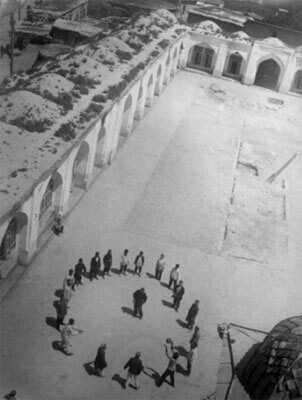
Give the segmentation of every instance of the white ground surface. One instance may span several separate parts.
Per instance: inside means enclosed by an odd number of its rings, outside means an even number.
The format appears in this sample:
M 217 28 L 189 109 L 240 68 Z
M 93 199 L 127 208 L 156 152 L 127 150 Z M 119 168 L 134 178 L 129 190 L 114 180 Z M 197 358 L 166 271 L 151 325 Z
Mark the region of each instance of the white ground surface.
M 236 193 L 245 193 L 244 181 L 236 187 L 234 201 L 237 206 L 230 210 L 229 203 L 234 177 L 240 173 L 236 167 L 239 142 L 249 143 L 253 140 L 252 131 L 257 132 L 258 149 L 267 150 L 268 144 L 277 138 L 281 148 L 274 159 L 270 173 L 275 171 L 291 151 L 301 150 L 301 126 L 295 121 L 289 122 L 288 115 L 293 119 L 301 105 L 301 99 L 202 75 L 189 72 L 180 72 L 148 112 L 121 149 L 114 163 L 99 176 L 92 187 L 65 222 L 65 233 L 61 238 L 54 237 L 37 257 L 1 305 L 1 344 L 0 375 L 1 395 L 15 387 L 22 399 L 34 400 L 149 399 L 198 399 L 214 392 L 221 346 L 215 329 L 219 322 L 228 321 L 268 331 L 281 319 L 301 313 L 302 292 L 300 288 L 301 272 L 301 221 L 302 193 L 300 181 L 302 166 L 299 156 L 283 176 L 287 185 L 287 222 L 278 220 L 279 201 L 264 200 L 265 215 L 270 209 L 274 216 L 274 223 L 264 217 L 262 225 L 258 226 L 259 214 L 250 213 L 250 202 L 243 213 L 236 200 Z M 46 317 L 55 317 L 55 291 L 61 287 L 65 272 L 82 256 L 87 266 L 94 252 L 99 250 L 102 256 L 109 247 L 113 250 L 114 267 L 118 267 L 120 254 L 124 248 L 129 248 L 132 260 L 140 249 L 145 251 L 146 261 L 142 277 L 120 277 L 114 274 L 109 279 L 87 282 L 77 290 L 71 302 L 68 317 L 74 317 L 78 326 L 86 330 L 83 335 L 72 338 L 74 357 L 68 357 L 53 349 L 52 343 L 60 339 L 59 333 L 46 323 Z M 198 320 L 202 334 L 197 360 L 190 378 L 177 373 L 175 389 L 165 383 L 160 389 L 156 387 L 153 379 L 144 374 L 140 376 L 141 390 L 125 389 L 112 377 L 116 374 L 125 377 L 124 364 L 135 351 L 141 351 L 143 363 L 161 374 L 167 366 L 163 344 L 166 337 L 172 337 L 177 345 L 187 348 L 191 333 L 177 323 L 177 319 L 184 320 L 188 308 L 197 297 L 201 304 Z M 264 243 L 267 261 L 254 262 L 239 258 L 232 240 L 226 244 L 222 241 L 228 214 L 240 221 L 240 227 L 249 221 L 249 229 L 254 239 L 252 251 L 263 250 L 262 241 L 266 231 L 275 239 Z M 178 313 L 162 304 L 162 300 L 171 301 L 171 292 L 145 273 L 153 274 L 155 261 L 161 252 L 165 253 L 168 265 L 162 279 L 167 282 L 169 270 L 176 262 L 180 263 L 186 293 Z M 93 359 L 100 342 L 107 342 L 108 367 L 105 371 L 106 379 L 88 375 L 83 365 Z M 132 292 L 144 286 L 149 297 L 144 309 L 144 320 L 139 320 L 122 311 L 122 307 L 132 307 Z M 265 108 L 268 96 L 285 100 L 285 106 L 280 113 Z M 277 239 L 286 235 L 289 245 L 289 255 L 285 245 L 281 259 L 275 256 Z M 237 102 L 218 99 L 207 94 L 212 83 L 225 92 L 225 96 Z M 260 201 L 267 176 L 267 170 L 259 175 L 259 195 L 255 184 L 254 198 Z M 247 350 L 247 341 L 236 337 L 235 351 L 239 356 Z M 258 150 L 257 156 L 260 161 L 262 152 Z M 179 362 L 185 367 L 185 361 L 182 357 Z M 274 187 L 279 189 L 281 179 Z

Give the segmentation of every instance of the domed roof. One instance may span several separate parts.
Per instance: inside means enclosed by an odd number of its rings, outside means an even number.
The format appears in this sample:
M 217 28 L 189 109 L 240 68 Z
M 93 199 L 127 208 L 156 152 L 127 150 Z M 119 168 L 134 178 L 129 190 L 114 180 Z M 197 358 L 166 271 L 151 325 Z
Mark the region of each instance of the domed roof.
M 268 44 L 272 46 L 279 47 L 285 47 L 285 44 L 279 39 L 275 37 L 271 37 L 267 38 L 261 41 L 264 43 Z
M 297 398 L 302 395 L 302 315 L 284 320 L 277 324 L 267 336 L 262 343 L 258 343 L 250 348 L 243 358 L 236 367 L 236 374 L 241 384 L 252 399 L 265 400 L 271 399 L 276 389 L 280 392 L 289 391 L 290 398 Z
M 214 22 L 209 20 L 207 20 L 202 22 L 197 26 L 197 30 L 200 31 L 206 32 L 210 34 L 218 34 L 222 33 L 222 29 Z

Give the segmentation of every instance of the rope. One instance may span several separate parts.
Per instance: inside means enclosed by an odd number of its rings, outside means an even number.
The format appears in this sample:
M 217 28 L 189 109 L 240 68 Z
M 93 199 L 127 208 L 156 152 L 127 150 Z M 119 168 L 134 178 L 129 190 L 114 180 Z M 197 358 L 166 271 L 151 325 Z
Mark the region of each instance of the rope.
M 268 332 L 266 332 L 264 331 L 251 328 L 236 324 L 232 323 L 228 324 L 231 326 L 240 328 L 251 331 L 264 334 L 266 335 L 270 333 Z

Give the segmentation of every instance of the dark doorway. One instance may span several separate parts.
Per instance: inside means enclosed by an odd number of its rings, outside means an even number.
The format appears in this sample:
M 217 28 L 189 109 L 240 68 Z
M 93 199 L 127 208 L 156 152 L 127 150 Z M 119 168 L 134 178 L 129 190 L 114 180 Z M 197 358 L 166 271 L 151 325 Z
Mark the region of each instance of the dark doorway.
M 274 90 L 277 90 L 277 88 L 280 72 L 280 67 L 277 63 L 277 62 L 272 59 L 270 59 L 260 63 L 258 67 L 256 76 L 254 84 L 255 85 L 263 87 Z

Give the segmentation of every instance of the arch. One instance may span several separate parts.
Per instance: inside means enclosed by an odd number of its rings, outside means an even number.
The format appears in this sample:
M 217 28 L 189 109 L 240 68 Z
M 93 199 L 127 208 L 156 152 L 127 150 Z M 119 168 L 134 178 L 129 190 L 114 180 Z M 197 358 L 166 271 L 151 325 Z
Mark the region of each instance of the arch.
M 211 46 L 206 43 L 201 43 L 191 47 L 189 51 L 188 64 L 189 67 L 197 69 L 211 73 L 213 72 L 214 64 L 214 60 L 216 56 L 216 52 L 215 51 Z
M 17 261 L 22 249 L 26 250 L 27 240 L 27 234 L 28 218 L 26 214 L 22 212 L 17 212 L 11 220 L 2 239 L 0 247 L 0 260 L 5 261 L 9 259 L 14 259 L 14 263 Z
M 74 186 L 80 188 L 84 190 L 86 189 L 86 173 L 88 164 L 89 150 L 90 152 L 89 146 L 87 142 L 83 141 L 80 147 L 79 148 L 73 164 L 72 183 L 72 189 L 73 187 Z
M 224 75 L 229 76 L 235 79 L 239 79 L 240 80 L 242 76 L 242 70 L 244 63 L 244 59 L 242 55 L 238 52 L 234 52 L 236 53 L 232 53 L 227 56 L 225 66 Z
M 139 120 L 142 118 L 144 110 L 145 103 L 143 86 L 142 83 L 141 83 L 138 94 L 137 99 L 136 106 L 135 115 L 134 119 Z
M 263 87 L 274 90 L 278 90 L 279 85 L 281 80 L 284 69 L 283 63 L 279 59 L 279 58 L 273 55 L 270 55 L 260 59 L 257 66 L 257 70 L 254 82 L 254 85 Z
M 120 136 L 126 136 L 131 132 L 132 124 L 132 113 L 131 113 L 133 101 L 132 96 L 133 95 L 129 94 L 124 104 L 122 121 L 120 131 Z
M 57 171 L 55 171 L 49 180 L 41 201 L 40 205 L 39 220 L 39 234 L 43 232 L 47 227 L 56 217 L 60 216 L 60 211 L 62 198 L 62 194 L 63 180 L 61 174 Z
M 151 73 L 148 80 L 146 96 L 146 101 L 145 105 L 148 107 L 150 107 L 152 104 L 153 99 L 154 95 L 154 83 L 153 73 Z
M 103 154 L 104 144 L 106 134 L 106 130 L 104 125 L 102 125 L 98 135 L 96 151 L 95 157 L 94 164 L 96 167 L 102 168 L 104 164 L 103 158 Z
M 162 67 L 160 63 L 157 70 L 156 79 L 154 94 L 157 95 L 159 95 L 161 91 L 161 83 L 162 71 Z
M 297 70 L 294 76 L 291 88 L 290 90 L 297 93 L 302 94 L 302 69 L 298 70 Z

